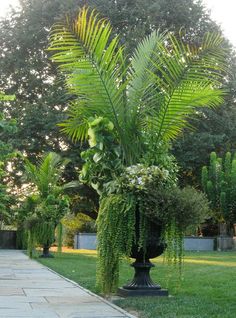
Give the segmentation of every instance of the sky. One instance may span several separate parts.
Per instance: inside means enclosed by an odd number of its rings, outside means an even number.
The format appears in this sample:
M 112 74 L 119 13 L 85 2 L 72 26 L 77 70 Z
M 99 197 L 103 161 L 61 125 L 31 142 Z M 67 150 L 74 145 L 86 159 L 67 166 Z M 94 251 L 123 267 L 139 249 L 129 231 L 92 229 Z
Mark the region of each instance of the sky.
M 236 14 L 235 16 L 236 10 L 236 0 L 203 0 L 203 2 L 211 11 L 211 15 L 212 19 L 216 21 L 220 24 L 225 35 L 231 42 L 236 48 Z
M 210 9 L 212 18 L 220 24 L 226 36 L 232 43 L 236 48 L 236 0 L 202 0 L 206 7 Z M 18 1 L 19 0 L 0 0 L 0 17 L 3 17 L 6 13 L 10 3 L 13 7 L 17 5 Z

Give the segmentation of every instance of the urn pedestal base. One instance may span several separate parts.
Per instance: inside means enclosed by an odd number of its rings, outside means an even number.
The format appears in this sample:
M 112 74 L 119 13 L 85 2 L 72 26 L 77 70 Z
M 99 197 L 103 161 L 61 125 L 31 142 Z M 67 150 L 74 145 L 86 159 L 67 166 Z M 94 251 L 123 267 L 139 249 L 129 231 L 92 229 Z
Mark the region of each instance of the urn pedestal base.
M 143 263 L 135 261 L 131 266 L 135 268 L 135 274 L 133 279 L 129 284 L 122 287 L 118 289 L 118 295 L 123 297 L 127 297 L 134 296 L 132 297 L 145 296 L 168 296 L 168 290 L 163 289 L 162 290 L 160 285 L 154 283 L 151 278 L 150 275 L 150 269 L 155 266 L 149 261 L 143 262 Z
M 168 296 L 168 290 L 163 289 L 155 290 L 143 289 L 133 290 L 129 290 L 122 287 L 120 289 L 119 287 L 117 294 L 122 297 L 136 297 L 143 296 L 141 297 L 148 296 L 157 296 L 161 297 L 166 296 L 164 297 Z
M 43 251 L 42 255 L 39 256 L 42 258 L 54 258 L 54 256 L 50 253 L 49 249 L 51 248 L 48 246 L 44 246 L 43 249 Z

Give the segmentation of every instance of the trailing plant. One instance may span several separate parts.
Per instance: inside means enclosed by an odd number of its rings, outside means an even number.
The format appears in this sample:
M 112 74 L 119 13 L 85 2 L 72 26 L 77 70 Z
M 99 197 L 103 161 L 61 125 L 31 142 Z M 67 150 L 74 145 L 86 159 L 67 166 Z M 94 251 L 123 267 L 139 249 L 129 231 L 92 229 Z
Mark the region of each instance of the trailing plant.
M 101 199 L 100 210 L 97 222 L 98 228 L 98 243 L 99 241 L 98 252 L 99 257 L 98 260 L 97 283 L 101 289 L 105 294 L 109 294 L 115 291 L 118 285 L 119 271 L 119 261 L 122 256 L 130 256 L 132 245 L 135 238 L 135 222 L 136 198 L 131 194 L 112 194 Z
M 31 249 L 37 245 L 44 246 L 50 246 L 55 240 L 55 233 L 56 229 L 59 225 L 61 220 L 65 214 L 69 212 L 69 199 L 65 196 L 54 197 L 53 195 L 50 195 L 44 199 L 40 197 L 37 198 L 36 205 L 34 210 L 34 214 L 30 216 L 28 215 L 25 221 L 25 227 L 30 231 L 29 240 L 32 240 L 29 245 Z M 62 233 L 59 229 L 58 233 L 60 234 L 57 237 L 59 249 L 62 244 Z
M 54 242 L 55 238 L 55 223 L 51 222 L 43 222 L 39 219 L 37 219 L 37 221 L 33 224 L 31 224 L 31 226 L 28 231 L 28 252 L 30 257 L 34 256 L 33 255 L 33 251 L 35 248 L 35 246 L 49 246 Z
M 56 232 L 57 244 L 57 252 L 60 253 L 62 252 L 63 236 L 63 226 L 62 222 L 59 222 L 56 228 Z
M 160 187 L 158 188 L 150 189 L 145 200 L 143 200 L 144 204 L 144 212 L 147 217 L 155 222 L 161 221 L 164 227 L 163 235 L 167 244 L 165 255 L 167 262 L 181 265 L 183 257 L 183 241 L 184 233 L 190 229 L 188 228 L 197 228 L 209 215 L 209 203 L 206 197 L 202 192 L 198 191 L 191 187 L 187 187 L 182 189 L 178 187 L 166 188 Z
M 148 217 L 148 209 L 145 204 L 149 199 L 149 194 L 157 188 L 171 192 L 177 183 L 177 168 L 174 158 L 168 154 L 170 144 L 187 125 L 188 118 L 196 113 L 197 109 L 203 107 L 215 107 L 223 101 L 224 92 L 220 88 L 226 69 L 226 53 L 222 46 L 222 38 L 217 34 L 206 34 L 199 46 L 186 44 L 172 34 L 154 31 L 139 44 L 131 57 L 125 57 L 117 35 L 111 38 L 112 28 L 108 20 L 99 18 L 96 12 L 85 7 L 80 10 L 76 19 L 72 20 L 68 17 L 63 21 L 59 22 L 52 28 L 49 51 L 53 52 L 52 61 L 59 63 L 59 68 L 65 77 L 67 90 L 76 98 L 69 106 L 68 119 L 61 125 L 64 132 L 75 141 L 89 141 L 89 148 L 81 155 L 85 162 L 79 179 L 96 189 L 100 197 L 100 206 L 98 220 L 99 254 L 98 279 L 105 294 L 114 290 L 118 280 L 118 260 L 125 253 L 129 255 L 134 233 L 140 249 L 145 249 L 146 240 L 150 234 L 150 225 L 153 219 Z M 177 241 L 181 237 L 182 227 L 172 211 L 171 219 L 163 226 L 169 240 L 177 234 Z M 140 214 L 139 223 L 134 216 L 138 209 Z M 178 250 L 170 242 L 169 247 Z M 156 191 L 156 200 L 160 199 Z M 153 213 L 157 210 L 153 205 Z M 180 249 L 175 254 L 182 253 Z M 162 212 L 158 211 L 160 217 Z
M 189 226 L 197 228 L 208 216 L 209 212 L 209 205 L 206 196 L 201 192 L 189 187 L 181 189 L 170 183 L 168 185 L 168 177 L 166 173 L 157 167 L 150 167 L 146 168 L 146 174 L 144 167 L 128 167 L 127 169 L 130 173 L 127 177 L 131 182 L 124 183 L 124 177 L 121 176 L 121 186 L 117 188 L 119 193 L 107 195 L 101 201 L 99 214 L 97 222 L 98 228 L 98 253 L 99 257 L 98 262 L 98 284 L 105 294 L 109 294 L 117 288 L 119 269 L 119 260 L 123 257 L 130 257 L 132 245 L 135 244 L 145 251 L 146 247 L 146 243 L 150 238 L 150 229 L 155 223 L 161 230 L 160 236 L 167 246 L 165 256 L 167 263 L 172 264 L 179 264 L 180 270 L 183 258 L 183 240 L 184 234 Z M 147 182 L 147 178 L 153 175 L 149 174 L 152 169 L 160 175 L 153 184 L 152 177 Z M 141 179 L 140 174 L 135 175 L 134 171 L 142 172 L 144 182 Z M 139 226 L 137 229 L 137 212 L 139 220 Z M 141 181 L 143 186 L 140 188 Z M 125 185 L 123 189 L 122 184 Z

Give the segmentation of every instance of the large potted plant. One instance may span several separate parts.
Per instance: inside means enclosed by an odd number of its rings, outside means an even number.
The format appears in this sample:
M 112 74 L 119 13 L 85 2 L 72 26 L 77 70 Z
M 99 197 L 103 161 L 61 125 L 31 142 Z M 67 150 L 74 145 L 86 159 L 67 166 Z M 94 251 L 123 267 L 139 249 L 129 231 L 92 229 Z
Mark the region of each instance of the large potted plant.
M 226 67 L 225 52 L 222 48 L 222 40 L 219 34 L 207 34 L 199 46 L 187 45 L 170 33 L 160 34 L 155 30 L 139 44 L 131 58 L 124 55 L 124 47 L 120 45 L 118 36 L 112 36 L 112 28 L 108 20 L 99 18 L 96 12 L 85 7 L 80 10 L 77 18 L 73 20 L 67 17 L 64 21 L 56 23 L 52 30 L 49 50 L 53 52 L 52 61 L 59 63 L 59 68 L 64 74 L 68 90 L 75 98 L 69 108 L 68 118 L 62 125 L 62 129 L 75 141 L 89 141 L 89 148 L 81 155 L 85 161 L 81 174 L 81 180 L 91 185 L 100 194 L 100 207 L 98 224 L 99 280 L 105 293 L 109 293 L 117 287 L 118 267 L 117 258 L 112 258 L 113 252 L 119 257 L 124 254 L 131 255 L 133 246 L 138 243 L 138 250 L 143 249 L 145 255 L 151 225 L 144 209 L 144 201 L 148 202 L 149 191 L 151 186 L 161 191 L 174 192 L 177 183 L 175 162 L 168 152 L 170 144 L 187 124 L 187 118 L 203 106 L 214 107 L 222 102 L 224 93 L 219 88 Z M 142 190 L 121 180 L 126 178 L 128 170 L 135 168 L 144 170 L 145 179 L 151 176 Z M 174 233 L 169 226 L 155 216 L 161 233 Z M 165 249 L 165 243 L 159 234 L 159 254 Z M 178 222 L 170 223 L 175 225 L 177 235 Z M 172 239 L 178 237 L 172 234 Z M 110 247 L 106 244 L 109 239 Z
M 18 219 L 19 219 L 19 225 L 24 228 L 28 233 L 28 247 L 30 256 L 32 256 L 32 249 L 37 244 L 43 247 L 43 252 L 42 257 L 49 257 L 53 256 L 49 253 L 49 249 L 55 238 L 55 229 L 60 223 L 60 221 L 67 212 L 69 212 L 69 201 L 67 196 L 65 195 L 64 190 L 76 186 L 76 181 L 61 185 L 62 174 L 68 161 L 61 158 L 58 154 L 52 152 L 44 155 L 42 159 L 35 165 L 30 162 L 29 160 L 25 159 L 26 180 L 30 183 L 27 192 L 31 194 L 26 195 L 26 198 L 21 207 Z
M 114 145 L 114 129 L 112 125 L 107 119 L 97 118 L 89 124 L 89 139 L 91 147 L 82 153 L 82 158 L 86 161 L 80 175 L 80 180 L 93 186 L 100 195 L 100 208 L 97 222 L 98 234 L 98 250 L 99 254 L 98 267 L 98 284 L 106 294 L 116 290 L 119 276 L 119 261 L 121 257 L 127 256 L 137 259 L 132 265 L 135 269 L 135 276 L 131 283 L 118 290 L 120 295 L 168 295 L 167 290 L 162 290 L 159 285 L 152 282 L 149 272 L 154 265 L 148 260 L 162 254 L 165 249 L 168 262 L 172 260 L 181 264 L 183 253 L 183 232 L 190 225 L 196 226 L 202 222 L 208 213 L 208 201 L 204 195 L 191 188 L 180 189 L 177 185 L 177 166 L 173 157 L 166 152 L 166 147 L 159 147 L 159 166 L 142 163 L 126 167 L 122 163 L 120 156 L 120 145 Z

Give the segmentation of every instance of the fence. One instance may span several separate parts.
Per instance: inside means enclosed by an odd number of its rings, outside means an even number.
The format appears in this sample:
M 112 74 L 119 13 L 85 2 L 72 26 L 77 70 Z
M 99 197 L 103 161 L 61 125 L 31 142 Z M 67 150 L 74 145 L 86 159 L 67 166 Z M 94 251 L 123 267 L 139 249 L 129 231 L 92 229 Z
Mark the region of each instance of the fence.
M 185 237 L 184 240 L 184 249 L 187 251 L 212 251 L 216 249 L 217 248 L 216 243 L 216 238 L 200 237 Z M 96 234 L 94 233 L 79 233 L 75 235 L 74 242 L 74 249 L 82 249 L 95 250 L 97 245 Z
M 0 233 L 0 249 L 16 249 L 16 231 L 12 230 L 1 230 Z

